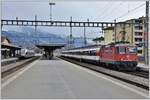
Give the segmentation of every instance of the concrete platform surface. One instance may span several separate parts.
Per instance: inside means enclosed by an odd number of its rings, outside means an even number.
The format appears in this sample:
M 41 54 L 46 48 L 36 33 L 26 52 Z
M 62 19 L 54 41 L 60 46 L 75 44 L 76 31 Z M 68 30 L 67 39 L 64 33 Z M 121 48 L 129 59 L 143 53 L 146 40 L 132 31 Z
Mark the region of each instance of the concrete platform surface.
M 119 83 L 115 84 L 113 82 L 109 81 L 104 78 L 101 78 L 101 76 L 97 77 L 97 76 L 79 68 L 78 69 L 79 66 L 70 63 L 59 59 L 55 59 L 53 60 L 40 60 L 36 62 L 33 66 L 22 74 L 17 78 L 4 87 L 2 89 L 2 98 L 9 99 L 9 98 L 16 99 L 62 99 L 75 99 L 125 99 L 144 99 L 145 97 L 133 91 L 130 91 L 133 89 L 124 88 L 124 86 L 118 86 Z
M 18 59 L 19 58 L 14 57 L 13 58 L 3 59 L 1 61 L 1 66 L 2 66 L 16 62 Z
M 15 57 L 14 58 L 2 59 L 1 62 L 11 61 L 15 60 L 19 60 L 17 59 L 19 58 Z

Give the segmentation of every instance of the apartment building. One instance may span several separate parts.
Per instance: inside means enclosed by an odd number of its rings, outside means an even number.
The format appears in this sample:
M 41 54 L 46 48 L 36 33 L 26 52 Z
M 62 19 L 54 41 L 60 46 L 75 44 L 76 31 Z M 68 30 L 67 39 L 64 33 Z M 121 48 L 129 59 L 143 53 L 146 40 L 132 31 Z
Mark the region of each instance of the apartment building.
M 141 59 L 144 59 L 144 44 L 143 46 L 144 42 L 144 37 L 145 23 L 144 25 L 145 18 L 138 18 L 140 19 L 136 19 L 134 20 L 135 24 L 133 27 L 133 32 L 134 36 L 133 43 L 135 43 L 136 44 L 138 48 L 137 47 L 138 51 L 138 55 L 141 56 Z

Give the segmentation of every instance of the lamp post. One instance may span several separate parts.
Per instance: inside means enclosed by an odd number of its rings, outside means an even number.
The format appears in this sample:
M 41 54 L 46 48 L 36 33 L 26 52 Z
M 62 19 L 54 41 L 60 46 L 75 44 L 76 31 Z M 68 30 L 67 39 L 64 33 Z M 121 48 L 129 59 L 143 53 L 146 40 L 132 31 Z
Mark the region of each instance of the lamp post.
M 51 2 L 49 3 L 50 7 L 50 21 L 52 21 L 52 6 L 56 4 Z

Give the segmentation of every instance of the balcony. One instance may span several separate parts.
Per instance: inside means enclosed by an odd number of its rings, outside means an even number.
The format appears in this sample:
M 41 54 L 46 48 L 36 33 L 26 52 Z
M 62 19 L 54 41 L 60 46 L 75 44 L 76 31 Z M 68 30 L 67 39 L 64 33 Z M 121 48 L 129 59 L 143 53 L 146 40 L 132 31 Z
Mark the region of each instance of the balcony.
M 138 23 L 134 25 L 136 26 L 135 27 L 139 26 L 143 26 L 143 23 L 139 23 L 141 24 Z
M 143 47 L 137 47 L 137 50 L 143 50 Z
M 143 30 L 141 29 L 135 29 L 135 32 L 143 32 Z
M 140 35 L 136 35 L 136 33 L 134 37 L 137 38 L 144 38 L 144 36 Z
M 139 44 L 143 43 L 143 41 L 135 41 L 135 44 Z
M 138 53 L 138 56 L 143 56 L 143 54 L 142 53 Z

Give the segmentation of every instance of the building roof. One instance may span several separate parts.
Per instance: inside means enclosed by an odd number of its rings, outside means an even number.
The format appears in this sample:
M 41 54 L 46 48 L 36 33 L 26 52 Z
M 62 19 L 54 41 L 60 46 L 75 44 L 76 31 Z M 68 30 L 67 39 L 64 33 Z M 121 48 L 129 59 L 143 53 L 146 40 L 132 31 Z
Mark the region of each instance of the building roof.
M 129 23 L 130 25 L 130 21 L 137 20 L 146 19 L 146 17 L 142 16 L 143 17 L 135 18 L 134 18 L 127 20 L 115 23 L 118 24 L 122 24 Z M 104 28 L 103 30 L 114 30 L 114 27 L 106 27 L 108 28 Z
M 49 44 L 41 44 L 35 45 L 39 48 L 44 49 L 49 49 L 54 50 L 65 46 L 67 44 L 57 43 L 53 43 Z
M 5 36 L 1 36 L 1 43 L 2 43 L 6 40 L 9 42 L 7 43 L 11 43 L 11 42 L 9 38 Z
M 103 30 L 114 30 L 114 27 L 106 27 L 108 28 L 104 28 Z
M 120 23 L 126 23 L 131 21 L 136 20 L 146 19 L 146 17 L 142 16 L 143 17 L 129 19 L 121 22 L 117 22 Z
M 10 48 L 17 49 L 21 49 L 21 47 L 11 44 L 11 42 L 9 38 L 5 36 L 1 36 L 1 47 L 4 48 Z M 5 40 L 6 40 L 6 41 L 5 42 Z
M 21 49 L 21 47 L 11 44 L 7 44 L 1 43 L 1 47 L 4 48 L 10 48 L 17 49 Z

